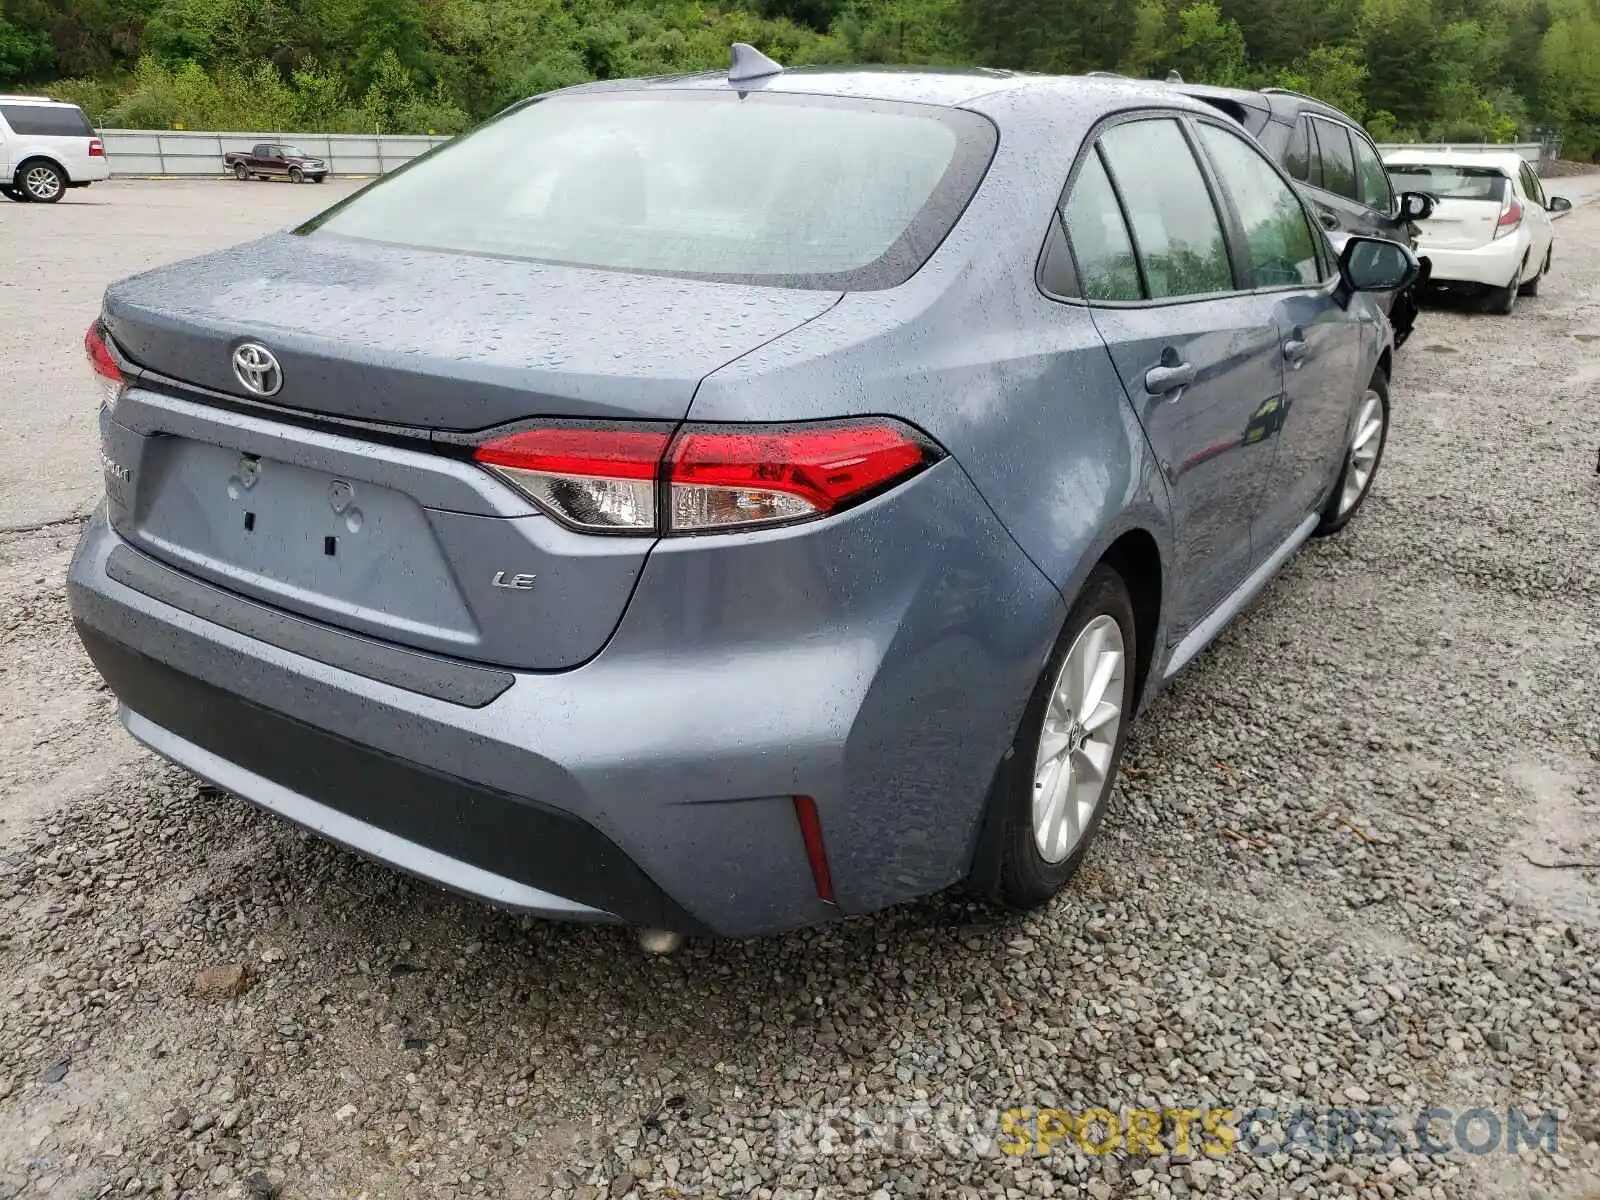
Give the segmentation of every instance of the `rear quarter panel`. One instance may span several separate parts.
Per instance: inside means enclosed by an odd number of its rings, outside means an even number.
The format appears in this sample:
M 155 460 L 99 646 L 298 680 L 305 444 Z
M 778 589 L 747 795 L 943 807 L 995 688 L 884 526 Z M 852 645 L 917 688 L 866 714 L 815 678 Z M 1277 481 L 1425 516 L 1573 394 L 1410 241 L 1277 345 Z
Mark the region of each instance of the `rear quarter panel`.
M 1036 93 L 1003 93 L 973 106 L 995 118 L 1003 136 L 994 163 L 961 221 L 918 274 L 897 289 L 852 293 L 814 320 L 717 371 L 702 382 L 689 412 L 691 421 L 796 420 L 877 413 L 898 416 L 924 429 L 951 453 L 1008 532 L 1069 603 L 1104 550 L 1125 531 L 1139 527 L 1153 534 L 1166 557 L 1169 535 L 1165 486 L 1106 349 L 1086 309 L 1049 300 L 1036 285 L 1036 267 L 1050 219 L 1083 135 L 1108 110 L 1103 103 L 1075 107 L 1067 90 L 1052 106 L 1040 106 Z M 1127 103 L 1128 108 L 1148 107 L 1147 95 Z

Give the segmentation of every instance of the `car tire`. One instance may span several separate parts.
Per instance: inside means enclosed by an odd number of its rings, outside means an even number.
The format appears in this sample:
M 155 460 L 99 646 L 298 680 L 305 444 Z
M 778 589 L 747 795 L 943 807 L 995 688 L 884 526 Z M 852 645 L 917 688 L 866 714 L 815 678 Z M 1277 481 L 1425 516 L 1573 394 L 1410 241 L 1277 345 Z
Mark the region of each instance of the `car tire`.
M 250 177 L 250 173 L 246 165 L 242 163 L 237 163 L 233 165 L 232 172 L 237 180 L 243 182 L 249 181 Z
M 1553 255 L 1553 245 L 1549 251 L 1539 272 L 1534 279 L 1523 284 L 1519 291 L 1522 297 L 1535 297 L 1539 295 L 1540 286 L 1545 275 L 1550 271 Z
M 1390 419 L 1389 380 L 1380 369 L 1374 375 L 1363 395 L 1347 435 L 1345 452 L 1337 479 L 1312 536 L 1325 537 L 1338 532 L 1348 524 L 1365 503 L 1382 462 Z M 1369 428 L 1375 418 L 1380 423 L 1375 431 Z
M 27 202 L 28 198 L 26 193 L 15 187 L 9 184 L 7 185 L 0 185 L 0 193 L 9 199 L 16 202 Z
M 1525 259 L 1507 287 L 1500 288 L 1490 287 L 1487 292 L 1485 308 L 1488 312 L 1498 315 L 1511 315 L 1515 309 L 1521 286 L 1522 277 L 1526 270 L 1527 263 Z
M 23 164 L 17 174 L 18 184 L 27 201 L 37 203 L 58 203 L 67 189 L 67 181 L 60 168 L 47 161 L 35 160 Z
M 1034 908 L 1050 900 L 1075 874 L 1101 822 L 1115 784 L 1136 702 L 1136 621 L 1128 588 L 1118 572 L 1103 564 L 1095 568 L 1074 603 L 1023 716 L 1016 739 L 999 770 L 990 795 L 983 842 L 974 880 L 991 898 L 1012 909 Z M 1088 663 L 1101 686 L 1099 703 L 1085 693 L 1083 669 Z M 1088 730 L 1084 717 L 1101 718 L 1105 722 Z M 1056 760 L 1042 758 L 1049 749 L 1061 750 Z M 1070 769 L 1074 774 L 1063 781 L 1058 772 Z M 1116 705 L 1115 715 L 1108 717 L 1106 704 Z
M 288 172 L 289 181 L 294 184 L 300 184 L 304 182 L 305 175 L 299 167 L 291 167 Z

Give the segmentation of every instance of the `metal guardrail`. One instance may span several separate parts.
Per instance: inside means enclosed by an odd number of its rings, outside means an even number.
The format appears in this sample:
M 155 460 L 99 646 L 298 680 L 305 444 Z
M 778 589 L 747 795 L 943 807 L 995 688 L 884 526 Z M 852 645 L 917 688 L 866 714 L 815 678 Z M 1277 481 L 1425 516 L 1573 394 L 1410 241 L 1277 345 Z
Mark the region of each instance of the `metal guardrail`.
M 225 173 L 222 156 L 229 151 L 247 152 L 256 144 L 265 142 L 293 144 L 313 155 L 324 157 L 333 175 L 382 175 L 450 138 L 436 135 L 290 134 L 275 132 L 221 132 L 100 129 L 113 176 L 219 176 Z M 1510 144 L 1429 143 L 1379 144 L 1381 154 L 1399 150 L 1479 151 L 1512 150 L 1536 166 L 1557 157 L 1560 143 L 1547 141 Z
M 105 129 L 98 131 L 104 141 L 113 176 L 168 176 L 207 177 L 224 175 L 223 155 L 230 151 L 247 152 L 258 143 L 290 144 L 325 160 L 332 175 L 382 175 L 449 139 L 443 136 L 413 135 L 319 134 L 129 130 Z

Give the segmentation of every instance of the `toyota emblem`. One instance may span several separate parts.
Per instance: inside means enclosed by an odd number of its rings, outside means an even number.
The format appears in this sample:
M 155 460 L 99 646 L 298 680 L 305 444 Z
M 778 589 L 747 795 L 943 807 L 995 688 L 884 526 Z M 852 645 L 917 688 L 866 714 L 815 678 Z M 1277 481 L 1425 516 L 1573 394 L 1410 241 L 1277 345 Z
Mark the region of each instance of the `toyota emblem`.
M 268 397 L 275 395 L 282 387 L 282 373 L 279 363 L 272 353 L 260 344 L 248 342 L 238 346 L 233 355 L 233 369 L 238 380 L 247 391 L 257 396 Z

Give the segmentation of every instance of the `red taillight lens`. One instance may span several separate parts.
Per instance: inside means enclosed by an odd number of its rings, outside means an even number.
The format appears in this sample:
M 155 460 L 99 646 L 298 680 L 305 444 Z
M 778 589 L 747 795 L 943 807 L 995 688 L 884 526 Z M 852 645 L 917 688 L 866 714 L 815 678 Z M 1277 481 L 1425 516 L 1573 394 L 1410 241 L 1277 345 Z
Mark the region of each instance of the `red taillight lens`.
M 103 141 L 99 138 L 91 138 L 89 144 L 88 151 L 89 157 L 105 157 L 105 151 Z
M 546 427 L 515 433 L 477 448 L 474 459 L 491 467 L 542 506 L 574 526 L 593 532 L 652 533 L 657 529 L 657 483 L 660 464 L 671 438 L 668 431 L 588 427 Z
M 566 523 L 590 532 L 697 533 L 779 524 L 823 516 L 865 499 L 904 480 L 937 457 L 937 448 L 895 421 L 876 419 L 785 427 L 702 427 L 683 430 L 674 439 L 661 428 L 551 426 L 515 433 L 480 446 L 473 455 Z
M 732 526 L 775 523 L 826 515 L 898 481 L 927 462 L 927 447 L 899 427 L 885 422 L 864 421 L 838 425 L 767 431 L 700 429 L 679 434 L 669 455 L 670 527 L 676 531 L 705 531 Z
M 1515 196 L 1509 196 L 1498 220 L 1494 236 L 1498 237 L 1508 232 L 1514 231 L 1520 224 L 1524 215 L 1523 206 Z
M 88 329 L 84 338 L 84 345 L 91 369 L 101 390 L 103 405 L 114 406 L 127 382 L 124 374 L 110 351 L 100 322 L 96 320 Z

